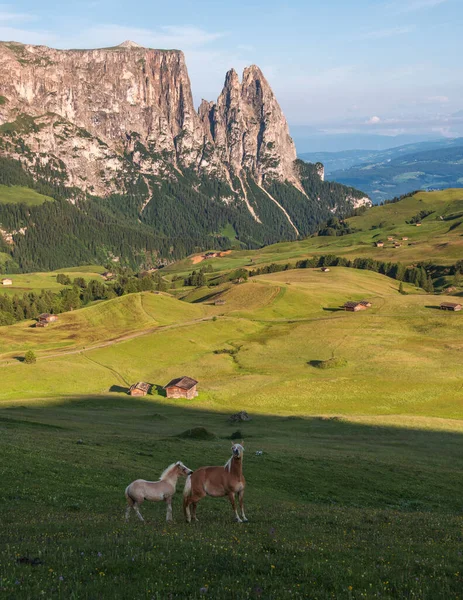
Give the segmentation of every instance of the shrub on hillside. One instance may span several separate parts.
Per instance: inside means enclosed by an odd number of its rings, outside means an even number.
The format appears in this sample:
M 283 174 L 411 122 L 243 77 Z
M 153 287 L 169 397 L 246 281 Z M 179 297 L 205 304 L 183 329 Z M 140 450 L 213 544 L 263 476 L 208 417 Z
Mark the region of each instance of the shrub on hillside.
M 27 351 L 24 357 L 24 362 L 27 364 L 34 364 L 36 361 L 36 356 L 34 352 L 30 350 L 28 351 Z

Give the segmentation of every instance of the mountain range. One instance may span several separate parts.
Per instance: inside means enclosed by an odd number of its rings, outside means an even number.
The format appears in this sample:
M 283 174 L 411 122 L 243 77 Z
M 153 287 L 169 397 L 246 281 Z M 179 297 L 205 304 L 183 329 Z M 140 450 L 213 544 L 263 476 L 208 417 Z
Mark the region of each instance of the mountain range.
M 364 190 L 375 203 L 418 190 L 442 189 L 463 187 L 463 138 L 455 138 L 408 144 L 380 151 L 364 150 L 355 150 L 332 153 L 304 153 L 299 157 L 310 162 L 315 156 L 324 163 L 326 174 L 334 180 L 347 185 L 355 185 Z
M 0 228 L 3 238 L 1 250 L 22 269 L 55 268 L 77 262 L 120 260 L 147 266 L 184 255 L 200 248 L 227 247 L 233 244 L 250 247 L 310 234 L 333 213 L 342 216 L 371 203 L 364 193 L 343 184 L 325 182 L 322 163 L 310 164 L 298 160 L 285 117 L 268 83 L 257 65 L 245 68 L 241 81 L 233 69 L 227 73 L 223 89 L 216 103 L 203 101 L 197 111 L 193 104 L 191 88 L 183 52 L 176 50 L 153 50 L 128 41 L 116 47 L 92 50 L 57 50 L 46 47 L 0 42 L 0 185 L 29 187 L 55 201 L 30 207 L 0 199 Z

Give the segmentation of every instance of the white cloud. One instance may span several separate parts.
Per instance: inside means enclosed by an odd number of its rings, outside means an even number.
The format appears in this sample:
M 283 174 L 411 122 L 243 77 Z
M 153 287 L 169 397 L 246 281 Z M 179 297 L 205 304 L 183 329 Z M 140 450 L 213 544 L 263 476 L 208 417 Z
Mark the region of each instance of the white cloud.
M 393 12 L 398 13 L 405 13 L 416 12 L 422 10 L 430 9 L 445 3 L 448 0 L 397 0 L 387 5 Z
M 65 36 L 57 42 L 59 47 L 88 48 L 114 46 L 126 40 L 131 40 L 145 47 L 168 49 L 174 48 L 183 50 L 200 47 L 215 41 L 222 37 L 224 33 L 212 33 L 193 26 L 164 26 L 154 29 L 136 28 L 110 24 L 104 24 L 91 27 L 83 30 L 75 36 Z
M 446 104 L 449 102 L 449 98 L 446 96 L 432 96 L 424 99 L 425 104 L 426 103 L 433 104 Z
M 372 125 L 376 125 L 380 123 L 381 123 L 381 118 L 377 116 L 372 116 L 367 122 L 367 124 Z
M 29 13 L 21 13 L 11 12 L 9 6 L 0 4 L 0 24 L 6 23 L 10 23 L 15 22 L 19 23 L 33 21 L 37 18 L 35 16 Z
M 370 31 L 360 36 L 361 39 L 383 39 L 397 36 L 402 35 L 413 32 L 416 29 L 414 25 L 407 26 L 403 26 L 391 28 Z

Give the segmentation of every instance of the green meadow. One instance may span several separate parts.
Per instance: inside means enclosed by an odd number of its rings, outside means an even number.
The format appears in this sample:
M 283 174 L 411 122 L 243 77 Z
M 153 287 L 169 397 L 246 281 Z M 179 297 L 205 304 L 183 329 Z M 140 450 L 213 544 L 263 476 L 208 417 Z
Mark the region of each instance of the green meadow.
M 41 194 L 30 188 L 19 186 L 12 186 L 0 185 L 0 203 L 3 204 L 25 204 L 31 206 L 36 206 L 42 204 L 47 201 L 54 201 L 54 199 L 48 196 Z
M 0 450 L 2 525 L 0 532 L 0 590 L 6 598 L 142 598 L 158 600 L 192 598 L 237 599 L 260 598 L 461 600 L 463 585 L 462 531 L 463 431 L 462 376 L 463 314 L 438 310 L 441 301 L 461 301 L 461 296 L 430 295 L 407 283 L 399 294 L 399 282 L 370 271 L 333 267 L 327 274 L 313 268 L 262 275 L 243 283 L 175 290 L 184 300 L 167 293 L 144 292 L 125 296 L 60 315 L 58 322 L 37 330 L 30 320 L 0 328 Z M 244 439 L 247 524 L 234 524 L 228 500 L 206 498 L 198 506 L 199 522 L 188 526 L 181 515 L 181 480 L 174 501 L 174 523 L 165 524 L 165 505 L 144 503 L 141 510 L 147 523 L 124 522 L 124 488 L 135 478 L 156 479 L 167 465 L 179 459 L 192 469 L 207 464 L 224 464 L 230 456 L 231 438 Z M 315 238 L 249 253 L 238 251 L 209 262 L 215 266 L 270 262 L 310 254 L 309 245 L 330 240 Z M 171 379 L 185 374 L 199 380 L 199 396 L 193 400 L 168 400 L 162 387 Z M 152 384 L 150 395 L 136 400 L 127 395 L 128 387 L 139 380 Z M 347 300 L 370 300 L 370 309 L 352 314 L 339 309 Z M 245 409 L 253 420 L 230 424 L 229 414 Z M 172 274 L 193 270 L 187 259 L 165 271 Z M 22 360 L 27 349 L 34 351 L 38 362 L 28 365 Z
M 49 290 L 53 292 L 58 292 L 66 287 L 56 281 L 56 275 L 59 273 L 65 273 L 72 279 L 78 277 L 82 277 L 86 280 L 97 279 L 102 281 L 101 273 L 105 272 L 103 267 L 92 265 L 91 266 L 77 267 L 63 269 L 56 271 L 37 273 L 27 273 L 8 275 L 12 280 L 13 284 L 7 287 L 0 286 L 0 293 L 6 293 L 10 295 L 20 294 L 31 292 L 39 292 L 43 290 Z

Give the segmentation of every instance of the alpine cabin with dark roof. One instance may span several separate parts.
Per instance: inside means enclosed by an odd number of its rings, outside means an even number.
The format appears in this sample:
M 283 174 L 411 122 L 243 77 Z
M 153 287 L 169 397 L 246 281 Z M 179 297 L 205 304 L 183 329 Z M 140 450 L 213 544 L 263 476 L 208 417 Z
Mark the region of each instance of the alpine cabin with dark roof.
M 189 377 L 185 376 L 183 377 L 174 379 L 169 382 L 164 388 L 166 390 L 167 398 L 172 398 L 176 399 L 181 398 L 192 399 L 198 395 L 197 387 L 198 381 Z

